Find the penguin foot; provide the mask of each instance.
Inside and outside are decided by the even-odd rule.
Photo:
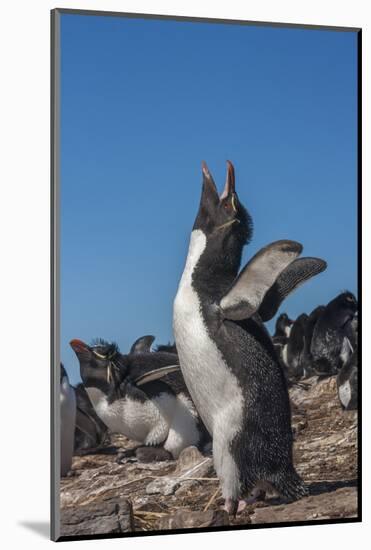
[[[225,502],[223,509],[228,512],[229,515],[233,515],[234,517],[239,513],[240,513],[246,508],[247,504],[248,503],[244,500],[234,500],[231,498],[227,498],[226,497]]]

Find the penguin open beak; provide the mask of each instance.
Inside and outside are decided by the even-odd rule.
[[[235,174],[234,167],[231,161],[227,160],[227,172],[225,186],[223,191],[220,197],[220,201],[230,196],[235,194]]]
[[[207,204],[207,203],[212,202],[210,203],[216,206],[219,202],[219,197],[215,183],[213,178],[211,174],[205,161],[202,161],[203,188],[201,201]]]

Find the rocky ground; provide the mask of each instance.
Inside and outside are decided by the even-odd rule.
[[[245,510],[233,520],[222,509],[222,501],[211,457],[204,457],[194,448],[185,449],[177,461],[172,461],[144,464],[129,456],[123,464],[116,463],[117,451],[135,447],[135,443],[121,436],[112,436],[112,447],[106,449],[106,454],[93,454],[74,458],[71,475],[61,480],[61,536],[69,536],[195,528],[230,525],[285,522],[357,517],[357,413],[353,411],[342,411],[337,397],[336,378],[332,377],[321,381],[315,378],[305,381],[307,387],[294,387],[290,390],[295,438],[294,455],[296,468],[309,487],[310,495],[289,505],[273,495],[268,495],[265,500],[247,506]]]

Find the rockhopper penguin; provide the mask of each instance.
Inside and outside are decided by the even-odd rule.
[[[173,329],[182,372],[194,403],[213,439],[213,461],[221,486],[227,512],[237,513],[239,499],[261,483],[267,482],[285,497],[296,499],[306,494],[306,487],[293,466],[291,416],[287,385],[270,337],[261,321],[269,319],[287,294],[279,279],[281,273],[296,273],[297,268],[290,269],[290,265],[301,252],[302,246],[294,241],[278,241],[261,250],[238,275],[243,246],[250,241],[252,234],[252,219],[236,195],[233,165],[228,161],[227,178],[224,191],[219,198],[215,184],[207,166],[203,163],[203,185],[200,205],[191,236],[188,254],[174,303]],[[264,304],[267,291],[273,288],[273,296]],[[294,280],[289,291],[300,282]],[[259,315],[263,303],[264,311]]]
[[[120,353],[117,345],[99,341],[90,346],[81,341],[76,339],[69,342],[80,362],[80,373],[86,390],[97,414],[112,433],[120,433],[147,446],[161,446],[166,452],[166,458],[177,458],[184,448],[191,445],[202,446],[209,438],[189,395],[179,368],[177,356],[169,353],[153,352],[136,353],[125,355]],[[161,453],[148,452],[146,456],[152,455],[158,460]]]
[[[345,337],[353,347],[355,339],[354,332],[354,321],[357,316],[358,304],[354,295],[350,291],[345,291],[329,302],[321,313],[314,327],[310,350],[313,360],[313,368],[316,374],[327,376],[337,374],[347,360],[344,353],[345,349],[343,346]]]

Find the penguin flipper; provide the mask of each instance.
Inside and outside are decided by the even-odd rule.
[[[325,270],[327,266],[326,262],[320,258],[305,257],[296,259],[285,268],[280,274],[277,279],[265,295],[263,300],[258,310],[259,315],[265,323],[274,317],[284,299],[299,286],[309,279]]]
[[[150,352],[150,350],[151,346],[155,339],[155,336],[151,335],[146,335],[139,338],[135,341],[131,347],[130,352],[130,354],[132,354]]]
[[[222,298],[220,302],[220,307],[225,318],[233,320],[242,320],[250,317],[259,310],[265,295],[275,282],[278,277],[285,268],[295,260],[302,250],[302,245],[298,242],[287,240],[281,240],[272,243],[263,248],[250,260],[239,274],[229,290]]]
[[[140,376],[134,381],[137,386],[141,386],[149,382],[160,379],[171,373],[176,372],[180,370],[180,365],[167,365],[169,366],[162,367],[148,372]]]

